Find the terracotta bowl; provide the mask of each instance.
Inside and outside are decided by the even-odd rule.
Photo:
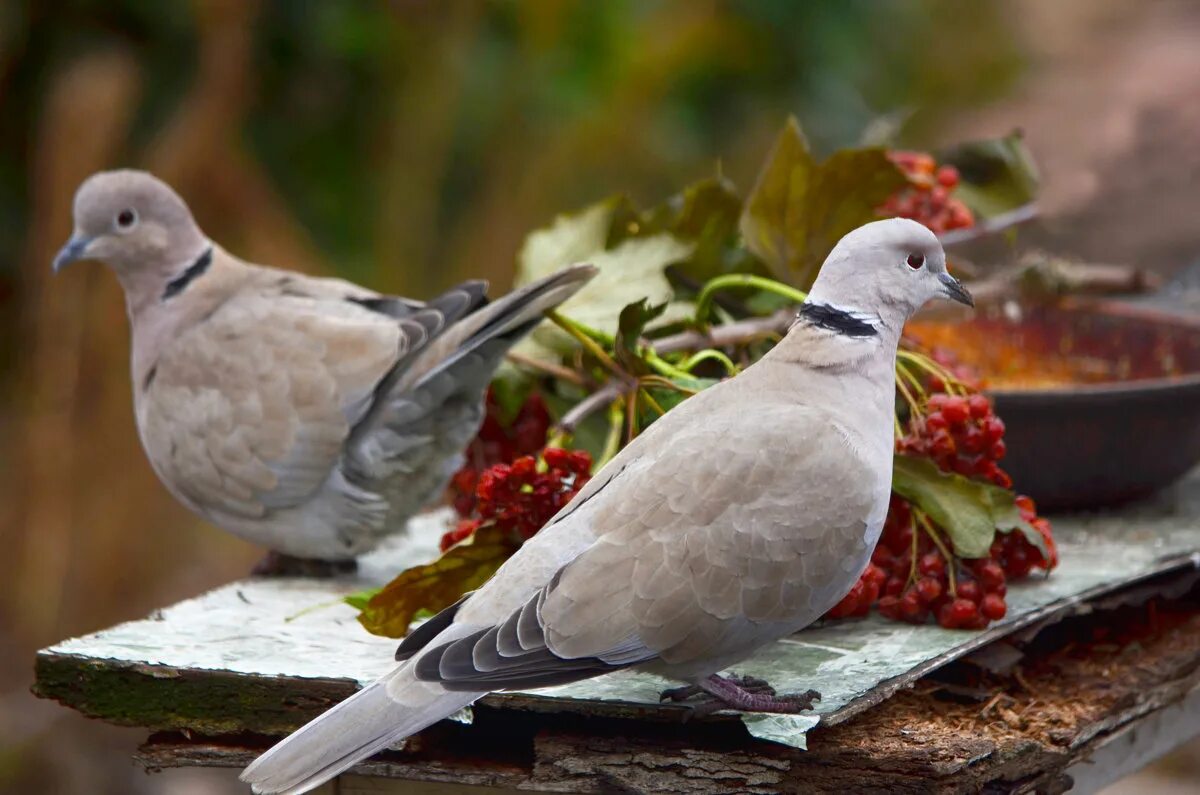
[[[915,325],[910,334],[917,339],[951,348],[963,362],[979,367],[988,380],[996,411],[1006,423],[1007,456],[1003,462],[1018,490],[1033,497],[1041,509],[1051,511],[1108,506],[1144,497],[1176,480],[1200,462],[1200,319],[1126,304],[1069,302],[1052,307],[1024,307],[1007,315],[999,308],[979,314],[948,333],[944,327]],[[1050,374],[1030,379],[1027,364],[1040,361]]]

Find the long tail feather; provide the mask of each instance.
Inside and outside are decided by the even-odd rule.
[[[438,684],[417,681],[405,664],[336,706],[304,726],[263,754],[242,772],[241,780],[251,785],[254,792],[275,795],[299,795],[315,788],[361,761],[448,716],[477,699],[482,693],[448,692]]]

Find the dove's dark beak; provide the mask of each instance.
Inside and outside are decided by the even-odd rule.
[[[57,273],[73,262],[85,257],[88,245],[92,242],[91,238],[73,237],[63,246],[53,260],[52,267],[53,272]]]
[[[944,290],[943,295],[949,299],[974,308],[974,299],[964,286],[956,279],[948,273],[943,273],[938,275],[938,279],[942,283]]]

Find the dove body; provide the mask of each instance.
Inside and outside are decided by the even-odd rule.
[[[551,309],[573,294],[595,273],[589,265],[569,268],[488,304],[483,282],[468,282],[427,303],[379,294],[342,280],[314,277],[243,262],[204,236],[184,203],[167,185],[142,171],[98,173],[83,184],[75,197],[75,233],[53,263],[56,271],[78,258],[101,259],[113,269],[124,290],[132,329],[131,367],[137,428],[153,469],[172,494],[190,509],[230,532],[292,557],[327,560],[353,559],[405,525],[406,520],[439,496],[483,418],[483,394],[504,353]]]
[[[896,348],[904,321],[930,298],[944,296],[970,304],[968,293],[948,274],[937,238],[920,224],[898,219],[869,224],[845,236],[830,255],[789,333],[772,351],[739,375],[690,398],[659,419],[602,468],[579,494],[476,591],[408,634],[396,651],[400,666],[281,742],[246,769],[242,778],[262,793],[302,793],[490,692],[556,685],[634,666],[694,684],[733,708],[796,712],[798,701],[751,692],[719,673],[770,642],[810,624],[840,600],[860,575],[881,532],[890,493]]]

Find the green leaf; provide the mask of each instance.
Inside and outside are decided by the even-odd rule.
[[[625,199],[617,197],[591,206],[578,213],[559,216],[550,227],[533,232],[527,238],[518,257],[517,283],[522,284],[543,277],[573,262],[588,261],[600,271],[586,286],[559,308],[562,313],[581,324],[611,334],[616,331],[621,309],[645,297],[651,304],[667,304],[661,319],[671,322],[690,317],[691,304],[674,300],[674,290],[664,274],[665,267],[690,256],[695,246],[664,232],[642,237],[628,237],[610,249],[606,247],[612,219],[629,207]],[[542,359],[573,350],[576,345],[570,337],[550,324],[542,324],[517,349],[520,353]]]
[[[775,144],[745,205],[740,224],[746,247],[764,261],[777,277],[805,290],[810,286],[821,264],[838,240],[848,232],[879,217],[876,210],[889,196],[906,184],[904,176],[887,157],[886,150],[878,147],[840,150],[823,163],[815,162],[797,120],[791,117]]]
[[[649,368],[642,362],[638,352],[638,343],[648,323],[661,316],[667,308],[666,303],[653,305],[643,298],[635,302],[629,304],[622,309],[619,316],[617,333],[615,337],[615,352],[619,361],[626,367],[635,372],[646,372]]]
[[[990,484],[941,471],[930,459],[896,454],[893,461],[892,489],[923,510],[947,533],[957,554],[965,558],[987,557],[996,531],[1019,530],[1037,535],[1037,531],[1022,520],[1012,492]]]
[[[406,635],[413,620],[424,610],[435,613],[457,601],[463,594],[480,586],[515,552],[519,545],[510,530],[489,525],[479,528],[470,539],[454,546],[433,562],[407,569],[367,599],[366,604],[360,608],[359,621],[371,634],[396,638]],[[366,596],[365,592],[346,599]]]
[[[382,589],[378,588],[372,588],[356,592],[345,596],[343,600],[346,604],[360,611],[366,609],[368,602]]]
[[[964,143],[939,153],[939,159],[958,168],[962,179],[954,194],[980,216],[989,217],[1014,209],[1035,199],[1039,190],[1040,178],[1032,156],[1019,130],[1005,137]]]

